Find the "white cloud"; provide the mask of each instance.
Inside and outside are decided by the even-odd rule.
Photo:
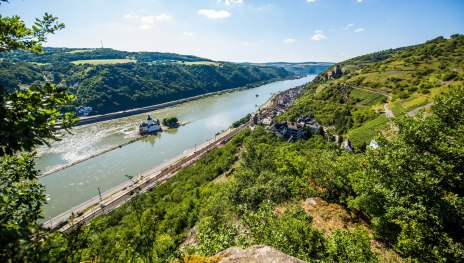
[[[153,28],[155,23],[158,22],[165,21],[171,19],[171,17],[165,13],[155,16],[152,15],[148,16],[143,16],[128,14],[124,15],[125,18],[135,20],[142,24],[140,26],[139,28],[145,30],[147,30]]]
[[[311,38],[311,40],[318,41],[326,39],[327,37],[320,33],[316,33],[318,34],[314,34]]]
[[[256,10],[260,12],[272,9],[273,8],[275,7],[271,4],[263,4],[265,5],[261,5],[256,8]]]
[[[193,37],[194,35],[194,33],[192,32],[184,32],[182,33],[184,36]]]
[[[127,14],[123,16],[126,18],[131,19],[137,19],[140,17],[136,15]]]
[[[202,15],[208,18],[213,19],[221,19],[226,18],[231,16],[231,13],[227,11],[223,10],[215,11],[217,10],[209,9],[200,9],[198,12],[199,15]]]
[[[148,30],[154,27],[152,25],[144,24],[139,27],[139,28],[143,30]]]
[[[297,40],[292,38],[288,38],[283,40],[285,41],[283,42],[291,44],[297,42]]]
[[[315,0],[306,0],[306,2],[311,3],[313,3],[317,1]]]
[[[351,24],[347,24],[344,28],[344,29],[348,29],[354,26],[356,24],[353,23],[349,23]]]
[[[156,20],[158,21],[162,21],[171,19],[172,18],[168,15],[164,13],[161,14],[157,16],[156,15]]]
[[[139,18],[140,21],[145,24],[154,24],[156,20],[156,17],[154,16],[143,16]]]
[[[319,30],[315,30],[314,33],[319,34],[323,33],[323,31],[318,29]]]
[[[358,3],[361,3],[363,1],[361,0],[357,0]]]
[[[217,0],[218,2],[222,2],[227,6],[232,5],[230,4],[235,5],[239,5],[243,4],[244,1],[242,0]]]
[[[358,28],[355,30],[353,31],[356,32],[356,33],[365,31],[364,28]]]

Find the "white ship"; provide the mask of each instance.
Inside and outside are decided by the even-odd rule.
[[[150,134],[155,133],[162,130],[161,129],[160,123],[158,119],[155,122],[148,114],[147,121],[140,124],[139,127],[139,134],[143,135],[144,134]]]

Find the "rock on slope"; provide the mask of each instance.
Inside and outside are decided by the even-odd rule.
[[[302,263],[306,262],[283,253],[283,252],[268,246],[262,245],[256,245],[246,249],[242,249],[237,247],[231,247],[217,254],[216,257],[221,258],[218,262],[225,263],[252,263],[256,262],[283,263]]]

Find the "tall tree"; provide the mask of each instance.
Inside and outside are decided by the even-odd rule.
[[[40,240],[40,226],[36,221],[42,217],[41,208],[46,199],[43,186],[37,182],[38,171],[34,169],[35,159],[34,146],[41,144],[47,144],[47,140],[56,139],[54,132],[57,124],[67,129],[76,121],[72,113],[60,114],[60,108],[71,103],[75,98],[64,89],[48,82],[42,87],[32,86],[26,89],[18,90],[7,90],[0,86],[0,248],[0,261],[4,262],[15,261],[40,261],[40,255],[37,251]],[[57,18],[47,13],[41,19],[37,19],[33,26],[29,29],[19,16],[4,17],[0,15],[0,52],[6,52],[16,50],[38,53],[42,53],[42,44],[47,40],[46,36],[64,28],[64,24],[58,22]],[[9,1],[0,0],[1,4]]]

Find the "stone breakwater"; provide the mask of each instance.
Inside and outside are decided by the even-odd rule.
[[[104,154],[108,152],[122,148],[124,146],[128,145],[144,138],[146,136],[140,136],[122,144],[112,147],[87,157],[70,163],[50,170],[41,174],[38,178],[41,178],[51,174],[65,169],[80,163],[96,157],[100,155]]]

